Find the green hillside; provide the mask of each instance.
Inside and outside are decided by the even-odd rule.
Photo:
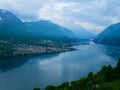
[[[119,81],[109,82],[110,83],[105,83],[101,85],[100,86],[99,90],[120,90],[120,79]]]

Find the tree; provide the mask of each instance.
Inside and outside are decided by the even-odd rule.
[[[117,73],[119,77],[117,78],[120,78],[120,57],[116,66]]]
[[[115,79],[115,75],[114,70],[110,64],[107,68],[106,72],[105,73],[106,82],[109,82],[114,80]]]
[[[89,72],[87,77],[87,81],[86,88],[90,89],[94,83],[93,76],[95,75],[91,72]]]
[[[57,85],[57,89],[65,89],[69,88],[69,82],[64,82],[64,83],[58,86]]]
[[[79,85],[78,85],[77,81],[72,81],[71,84],[71,90],[78,90],[79,89]]]
[[[47,90],[55,90],[57,88],[54,86],[50,86],[52,85],[48,86],[44,89]]]
[[[39,88],[35,88],[32,90],[42,90]]]
[[[78,82],[79,89],[84,89],[85,88],[87,83],[87,79],[85,78],[81,78]]]

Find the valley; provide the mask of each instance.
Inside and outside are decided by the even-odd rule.
[[[33,22],[24,22],[21,20],[15,15],[12,12],[5,10],[0,9],[0,18],[1,16],[0,25],[0,57],[17,56],[23,56],[47,54],[64,52],[69,51],[76,50],[70,47],[80,44],[81,41],[82,43],[87,41],[88,43],[89,39],[81,39],[77,38],[71,30],[65,27],[59,25],[55,23],[45,20]],[[88,32],[87,33],[88,35]]]
[[[100,84],[104,86],[104,82],[108,84],[107,81],[109,73],[106,74],[106,72],[112,69],[114,71],[109,74],[115,73],[116,68],[114,68],[120,56],[120,23],[113,24],[108,27],[100,33],[96,35],[95,32],[98,32],[95,30],[103,29],[104,27],[102,25],[89,22],[85,22],[81,20],[76,19],[73,23],[69,17],[70,21],[65,24],[56,23],[56,22],[49,20],[40,19],[36,21],[37,20],[26,21],[22,20],[22,18],[12,13],[11,11],[0,9],[0,90],[31,90],[34,88],[38,89],[41,88],[44,90],[64,90],[77,90],[81,89],[82,90],[91,90],[91,86],[96,83]],[[69,83],[62,83],[64,82],[71,82],[71,85],[69,89]],[[56,89],[50,86],[48,85],[58,86]],[[59,9],[62,9],[61,6],[63,7],[65,6],[60,4]],[[101,73],[101,67],[103,67],[103,71]],[[62,86],[67,85],[67,88]],[[80,27],[78,30],[76,26]],[[87,73],[91,71],[93,73]],[[79,89],[78,86],[82,86]],[[111,76],[109,79],[111,80]],[[112,75],[115,77],[117,76]],[[118,79],[120,78],[115,78]]]

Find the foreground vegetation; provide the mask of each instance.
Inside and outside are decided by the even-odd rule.
[[[100,86],[99,90],[120,90],[120,80],[116,81],[110,82],[109,83],[105,83],[101,85]]]
[[[89,72],[88,76],[80,79],[80,80],[69,82],[65,82],[62,84],[58,86],[53,86],[51,85],[46,87],[44,90],[120,90],[120,58],[116,66],[116,67],[113,68],[111,65],[105,66],[103,66],[101,70],[95,74],[94,74],[91,72]],[[34,88],[36,89],[32,89],[35,90],[42,90],[39,88]]]

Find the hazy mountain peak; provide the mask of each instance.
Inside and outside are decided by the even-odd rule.
[[[2,22],[8,22],[6,23],[10,22],[11,23],[13,21],[17,22],[21,22],[21,20],[15,15],[9,11],[1,9],[0,10],[0,20],[4,21]]]
[[[49,20],[42,20],[34,22],[35,23],[48,24],[52,25],[50,24],[55,25],[61,26],[59,25],[58,24],[53,22]]]

